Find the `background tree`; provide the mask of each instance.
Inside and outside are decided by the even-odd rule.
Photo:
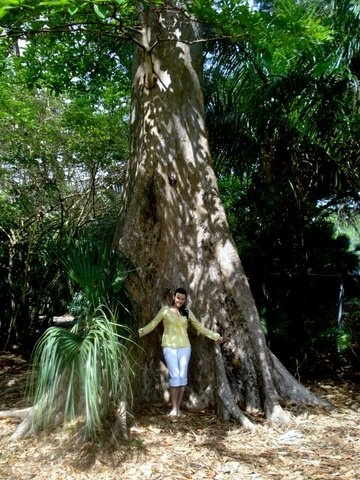
[[[48,326],[49,320],[54,314],[61,314],[65,308],[64,302],[70,300],[69,284],[65,279],[57,262],[69,239],[88,233],[94,236],[98,227],[105,235],[103,217],[113,224],[106,233],[111,236],[117,212],[116,202],[121,190],[123,169],[127,156],[127,141],[128,129],[121,126],[127,123],[128,107],[127,103],[114,106],[115,93],[109,94],[109,89],[103,88],[103,97],[96,96],[96,101],[89,95],[74,100],[64,96],[55,97],[48,90],[39,88],[28,91],[19,81],[14,63],[2,77],[2,103],[1,114],[2,140],[1,149],[2,165],[0,177],[1,191],[1,255],[3,308],[0,323],[2,348],[16,344],[24,350],[30,350],[39,333]]]

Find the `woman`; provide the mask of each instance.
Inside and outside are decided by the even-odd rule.
[[[172,408],[169,416],[179,416],[183,415],[180,409],[181,404],[188,379],[187,378],[188,367],[191,353],[191,346],[187,332],[188,322],[198,331],[205,336],[213,340],[222,342],[222,337],[218,334],[206,328],[197,320],[192,312],[186,309],[187,292],[182,288],[178,288],[174,293],[171,307],[166,306],[162,308],[151,322],[144,327],[139,329],[139,338],[153,331],[162,320],[165,328],[162,338],[162,344],[164,356],[169,373],[170,393]]]

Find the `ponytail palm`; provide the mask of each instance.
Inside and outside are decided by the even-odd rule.
[[[119,403],[128,396],[130,389],[129,379],[132,372],[127,342],[129,331],[127,327],[119,326],[115,315],[106,307],[99,307],[88,321],[86,327],[76,325],[70,330],[58,327],[51,327],[43,335],[36,346],[33,356],[33,370],[31,380],[31,389],[33,393],[36,407],[33,419],[35,429],[47,427],[54,422],[55,415],[62,411],[64,416],[64,421],[72,420],[76,417],[83,417],[87,433],[92,434],[99,431]]]
[[[128,324],[129,315],[121,297],[122,286],[127,273],[123,260],[113,250],[108,240],[101,240],[87,236],[69,245],[61,260],[67,277],[76,292],[73,301],[80,295],[82,299],[81,309],[78,309],[75,324],[71,330],[59,327],[50,327],[39,340],[33,352],[33,367],[30,385],[30,389],[35,405],[32,420],[35,430],[47,428],[56,423],[58,418],[65,422],[79,417],[83,419],[87,438],[99,432],[121,404],[126,403],[130,394],[131,360],[129,349],[132,333]]]

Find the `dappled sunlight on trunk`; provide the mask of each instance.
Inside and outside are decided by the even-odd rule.
[[[161,8],[150,7],[140,19],[146,26],[139,37],[134,57],[131,127],[132,141],[125,202],[114,243],[130,260],[137,272],[127,281],[127,288],[135,303],[140,326],[148,323],[162,305],[170,300],[170,293],[180,285],[189,291],[190,306],[195,314],[208,328],[217,330],[225,339],[220,356],[215,354],[212,344],[190,332],[193,347],[190,372],[190,384],[185,395],[190,408],[206,397],[210,405],[217,406],[219,415],[225,418],[230,415],[245,424],[249,423],[241,411],[265,410],[270,418],[285,421],[288,415],[281,419],[281,396],[274,384],[273,373],[274,365],[271,361],[248,282],[231,236],[218,190],[207,138],[201,86],[202,56],[201,44],[196,42],[199,37],[199,26],[183,12],[168,5]],[[159,377],[158,361],[161,357],[160,332],[156,331],[140,342],[144,349],[139,354],[139,374],[135,388],[137,401],[155,402],[163,397],[163,384]],[[298,388],[298,396],[310,402],[322,402],[304,388]],[[288,382],[298,383],[288,373]],[[210,390],[213,394],[204,396]]]

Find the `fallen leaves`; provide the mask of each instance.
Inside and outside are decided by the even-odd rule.
[[[0,418],[0,480],[106,480],[301,480],[356,480],[360,470],[360,448],[359,399],[356,384],[328,384],[314,386],[322,397],[329,396],[337,408],[330,413],[319,409],[291,409],[292,425],[282,430],[257,419],[255,429],[250,431],[233,422],[220,422],[212,412],[190,413],[174,421],[167,417],[167,411],[153,406],[136,419],[131,429],[129,442],[112,448],[106,445],[85,444],[80,449],[73,440],[70,430],[58,430],[50,434],[19,441],[11,441],[10,437],[16,427],[15,419]],[[11,387],[15,384],[20,385],[19,375],[24,374],[14,362],[14,381],[9,378],[10,370],[0,377],[0,385]],[[13,401],[21,407],[21,397],[14,397],[15,391],[7,398],[5,387],[0,393],[0,404],[12,408]]]

